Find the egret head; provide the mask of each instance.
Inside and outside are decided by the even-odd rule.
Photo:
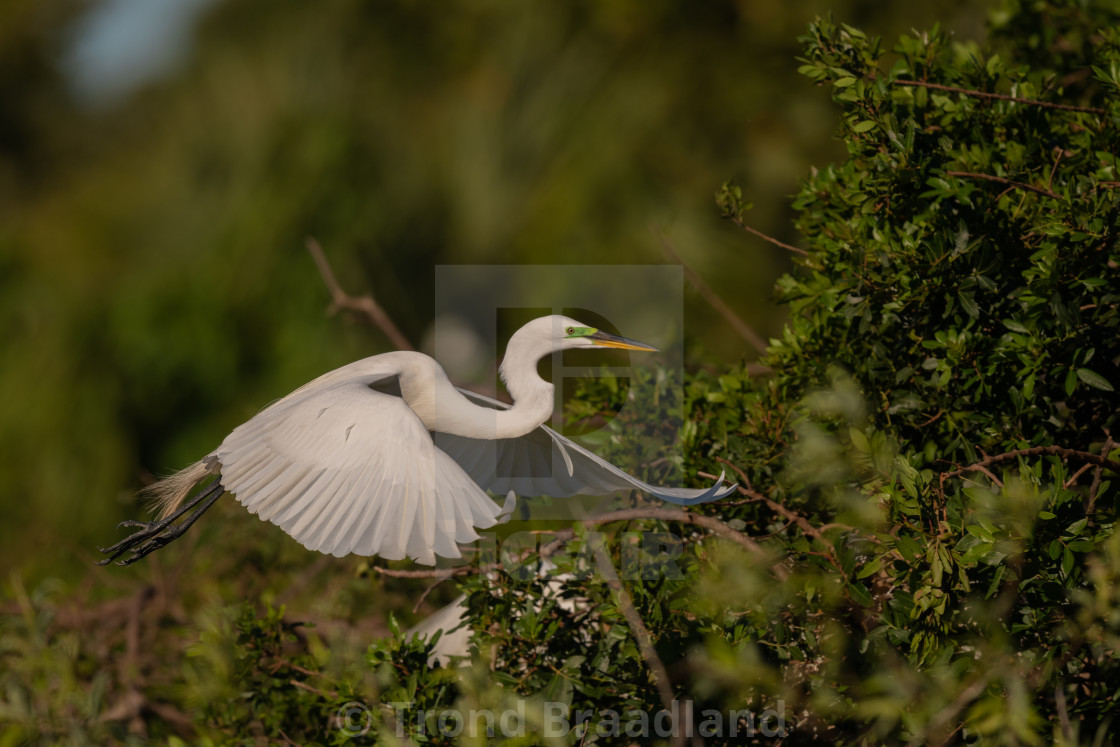
[[[613,348],[642,351],[656,351],[657,349],[652,346],[605,332],[601,330],[581,323],[566,317],[559,317],[561,325],[562,343],[562,348]]]
[[[654,347],[608,333],[565,316],[553,315],[536,319],[523,326],[511,337],[500,370],[502,377],[512,393],[521,375],[513,372],[524,370],[532,372],[532,378],[536,378],[536,365],[540,359],[556,351],[571,349],[594,349],[611,348],[644,351],[657,351]]]
[[[546,350],[612,348],[642,351],[657,351],[650,345],[614,335],[565,316],[554,315],[533,320],[516,333],[515,337],[525,337],[533,339]]]

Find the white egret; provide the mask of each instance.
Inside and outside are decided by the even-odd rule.
[[[229,492],[252,513],[279,526],[308,549],[340,556],[352,553],[435,564],[435,556],[460,558],[458,544],[478,539],[476,528],[492,527],[511,509],[515,495],[562,497],[637,488],[665,501],[685,505],[721,499],[736,488],[723,486],[722,478],[705,491],[654,486],[635,478],[543,425],[553,412],[554,386],[538,376],[537,361],[555,351],[579,348],[618,348],[651,352],[656,349],[555,314],[528,323],[511,337],[499,372],[513,400],[512,406],[453,386],[441,366],[429,356],[413,352],[392,352],[373,356],[331,371],[280,399],[231,432],[213,453],[151,487],[161,512],[155,522],[124,521],[122,525],[141,529],[102,552],[108,555],[101,565],[131,552],[119,565],[132,563],[182,535],[223,493]],[[484,491],[509,495],[501,508]],[[214,475],[216,479],[187,502],[193,489]]]

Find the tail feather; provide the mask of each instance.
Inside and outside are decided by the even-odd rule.
[[[201,460],[145,488],[142,492],[154,499],[154,508],[158,509],[158,515],[161,520],[172,514],[181,505],[183,501],[197,485],[211,475],[213,471],[206,460]]]

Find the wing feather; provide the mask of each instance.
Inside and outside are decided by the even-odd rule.
[[[308,548],[340,556],[351,553],[382,556],[391,559],[410,557],[424,563],[435,563],[435,556],[460,557],[456,542],[478,539],[475,529],[493,526],[500,508],[452,458],[434,446],[429,431],[400,397],[372,389],[368,378],[335,379],[320,387],[304,388],[269,407],[231,433],[214,454],[221,465],[222,483],[249,511],[280,526]]]
[[[441,433],[433,434],[436,445],[454,459],[480,486],[493,493],[503,494],[511,490],[522,496],[538,496],[567,497],[578,494],[599,495],[621,490],[638,489],[662,500],[679,505],[690,505],[721,499],[733,493],[737,486],[724,486],[722,475],[712,487],[705,489],[676,488],[649,484],[629,474],[546,426],[542,425],[524,436],[512,439],[481,440]],[[509,408],[506,404],[468,390],[459,390],[475,403],[498,409]]]

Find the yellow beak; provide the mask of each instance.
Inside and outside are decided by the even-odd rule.
[[[597,346],[632,350],[656,352],[658,349],[646,344],[600,331],[593,333],[586,338],[594,342]]]

